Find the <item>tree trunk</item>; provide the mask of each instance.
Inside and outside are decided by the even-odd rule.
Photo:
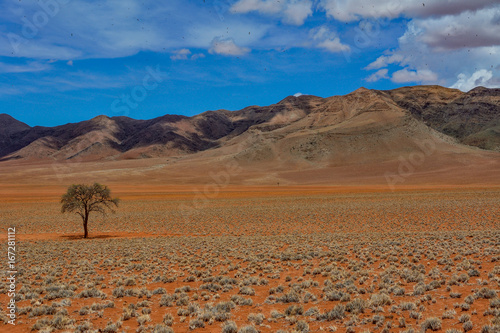
[[[83,222],[84,232],[84,238],[88,238],[88,229],[87,225],[88,221],[88,214],[86,214]]]

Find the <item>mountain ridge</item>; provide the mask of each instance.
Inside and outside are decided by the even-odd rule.
[[[365,142],[365,148],[358,142],[364,135],[384,141],[391,142],[396,146],[407,137],[413,127],[418,128],[418,133],[415,137],[438,134],[423,134],[429,128],[447,137],[448,142],[500,152],[500,89],[476,88],[466,93],[458,90],[435,86],[414,86],[387,90],[372,90],[362,87],[346,95],[323,98],[311,95],[289,96],[274,104],[267,106],[249,106],[237,111],[220,110],[208,111],[191,117],[169,114],[146,120],[140,120],[122,116],[109,117],[102,115],[84,121],[51,127],[29,126],[5,114],[0,115],[0,161],[24,159],[70,160],[77,157],[84,160],[112,160],[157,157],[185,156],[223,148],[235,140],[243,140],[248,136],[258,136],[260,140],[252,139],[254,151],[260,147],[263,151],[261,155],[273,159],[277,155],[291,155],[303,160],[324,160],[320,149],[329,150],[328,144],[341,146],[348,150],[359,145],[357,153],[370,148],[373,142]],[[351,139],[352,147],[347,144]]]

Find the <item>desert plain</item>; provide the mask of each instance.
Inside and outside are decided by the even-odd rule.
[[[150,120],[100,116],[84,122],[52,127],[32,127],[1,114],[3,147],[0,165],[0,241],[7,254],[7,228],[16,227],[16,326],[8,324],[9,282],[0,281],[0,332],[221,332],[225,333],[282,332],[387,332],[500,333],[500,217],[499,90],[479,88],[466,93],[433,86],[384,91],[361,89],[343,97],[320,98],[312,96],[290,97],[270,107],[249,107],[238,112],[216,111],[193,117],[165,116]],[[80,216],[61,213],[60,199],[70,185],[95,182],[107,185],[121,201],[115,213],[90,215],[88,239],[84,239]],[[7,259],[4,255],[3,272],[7,270]]]
[[[204,184],[157,186],[151,178],[151,184],[109,183],[112,193],[122,200],[115,214],[91,216],[89,239],[83,239],[81,221],[77,215],[60,214],[59,198],[65,190],[65,181],[51,185],[8,182],[1,187],[2,230],[15,225],[18,275],[16,325],[1,325],[3,332],[88,332],[393,332],[499,332],[500,318],[500,187],[493,185],[450,185],[408,184],[392,190],[386,184],[372,185],[220,185],[208,195],[203,195]],[[6,321],[7,283],[2,280],[2,320]],[[1,243],[6,247],[7,236],[4,232]]]

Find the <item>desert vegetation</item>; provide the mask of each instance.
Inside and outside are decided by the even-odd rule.
[[[84,231],[84,238],[88,238],[88,224],[90,213],[94,212],[104,214],[109,210],[113,211],[113,206],[118,206],[119,200],[118,198],[112,198],[110,189],[106,186],[95,182],[93,185],[77,184],[79,185],[71,185],[61,199],[61,212],[77,213],[82,219]]]
[[[125,200],[116,218],[126,224],[136,222],[137,236],[110,237],[119,225],[112,219],[96,225],[96,234],[105,234],[108,238],[77,240],[60,237],[30,237],[30,222],[23,225],[26,235],[20,234],[20,275],[18,289],[18,323],[13,332],[124,332],[405,332],[500,332],[500,231],[498,191],[461,190],[444,194],[439,192],[320,194],[312,193],[276,196],[240,195],[222,195],[188,220],[175,215],[172,200],[143,200],[139,211],[137,202]],[[1,301],[5,304],[6,283],[2,282]],[[72,223],[60,226],[67,231],[77,231]],[[10,207],[11,217],[21,213]],[[30,210],[42,212],[40,208],[27,206]],[[123,219],[129,212],[131,221]],[[159,234],[147,233],[156,229]]]

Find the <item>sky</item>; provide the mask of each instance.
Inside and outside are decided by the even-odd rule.
[[[500,87],[500,1],[480,0],[230,0],[98,0],[0,0],[0,113],[6,113],[30,125],[51,126],[91,119],[99,115],[132,117],[138,119],[148,119],[168,114],[196,115],[205,111],[221,109],[236,110],[252,105],[270,105],[290,95],[308,94],[324,97],[347,94],[361,87],[384,90],[410,85],[435,84],[467,91],[477,86]]]

